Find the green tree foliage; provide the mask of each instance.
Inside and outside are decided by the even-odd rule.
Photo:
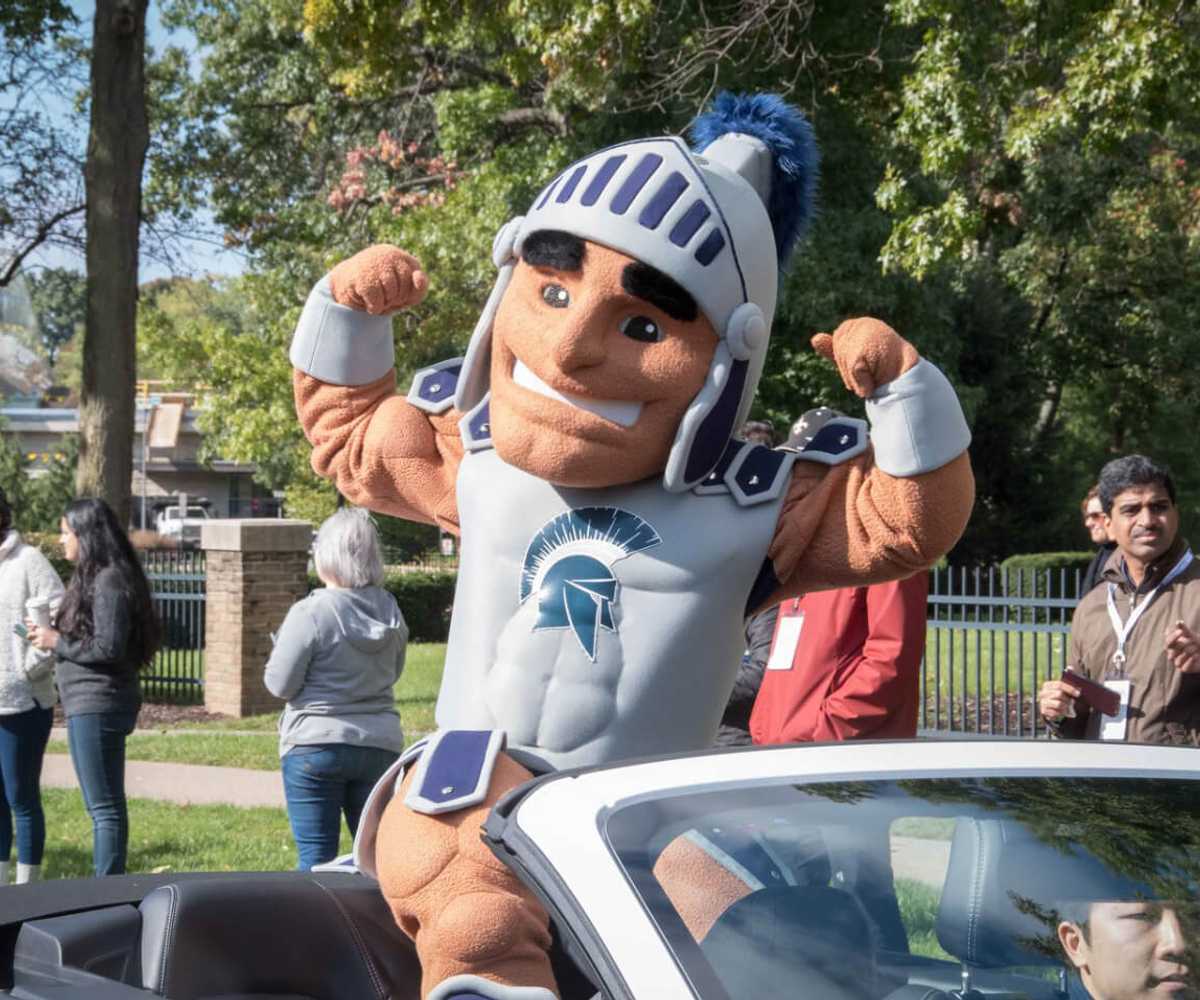
[[[67,505],[75,496],[74,477],[79,448],[77,435],[66,435],[59,441],[54,453],[42,459],[38,476],[29,475],[33,461],[11,434],[0,433],[0,485],[13,509],[15,527],[21,532],[58,532],[60,519]],[[3,418],[0,418],[0,431],[3,431]]]
[[[37,322],[38,339],[48,362],[52,367],[56,364],[60,352],[83,328],[86,306],[86,279],[79,272],[64,268],[48,268],[32,272],[26,277],[32,306]]]
[[[1025,548],[1041,535],[1038,525],[1068,522],[1060,485],[1070,482],[1081,495],[1104,458],[1138,449],[1174,462],[1194,506],[1200,485],[1186,440],[1168,431],[1200,402],[1192,372],[1200,360],[1200,337],[1194,321],[1200,299],[1200,13],[1193,3],[1120,1],[972,4],[955,0],[894,0],[889,9],[896,21],[921,33],[899,95],[891,161],[878,198],[894,222],[881,256],[885,266],[925,281],[937,275],[957,292],[953,321],[963,348],[960,378],[982,391],[989,405],[975,414],[976,453],[1002,460],[976,463],[986,507],[977,513],[975,529],[995,552],[1003,539]]]
[[[254,322],[179,325],[222,408],[240,413],[210,417],[230,457],[263,456],[265,480],[308,494],[305,447],[295,430],[284,349],[307,288],[335,261],[373,241],[397,242],[418,255],[433,278],[428,300],[395,321],[400,379],[425,363],[461,352],[493,280],[489,249],[495,231],[571,158],[630,136],[682,130],[717,88],[780,91],[811,116],[823,151],[820,213],[784,284],[757,409],[782,426],[819,403],[861,412],[828,364],[812,355],[809,338],[851,315],[876,314],[910,337],[955,380],[972,423],[980,502],[956,560],[1070,546],[1079,541],[1074,502],[1110,455],[1139,448],[1183,466],[1186,437],[1165,433],[1195,410],[1197,256],[1197,16],[1195,6],[1155,0],[1070,0],[971,4],[963,0],[854,0],[835,7],[791,0],[661,5],[642,0],[525,0],[510,4],[424,0],[169,0],[168,21],[194,31],[205,53],[197,80],[174,77],[170,92],[176,130],[155,163],[161,187],[211,202],[228,240],[248,250],[253,272],[235,292]],[[1200,498],[1200,481],[1183,474],[1185,493]]]

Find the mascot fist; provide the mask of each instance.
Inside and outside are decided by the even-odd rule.
[[[919,356],[915,348],[884,323],[869,317],[844,321],[832,335],[821,333],[813,337],[811,343],[817,352],[835,363],[847,388],[863,399],[872,395],[879,386],[894,380],[918,362]]]
[[[428,288],[428,278],[416,258],[395,246],[380,244],[365,249],[337,265],[330,274],[330,287],[336,303],[375,315],[381,315],[414,305],[422,301]]]

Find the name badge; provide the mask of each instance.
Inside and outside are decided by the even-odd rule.
[[[799,642],[804,620],[804,612],[780,619],[766,666],[766,670],[788,670],[792,668],[795,653]]]
[[[1116,716],[1103,715],[1100,732],[1100,739],[1106,741],[1123,741],[1126,737],[1127,724],[1131,693],[1131,682],[1126,679],[1104,681],[1104,687],[1116,693],[1120,700]]]

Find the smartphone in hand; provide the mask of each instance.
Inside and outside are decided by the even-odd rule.
[[[1080,690],[1079,700],[1094,710],[1110,716],[1117,716],[1120,711],[1120,697],[1118,693],[1091,679],[1067,667],[1060,680],[1070,684]]]

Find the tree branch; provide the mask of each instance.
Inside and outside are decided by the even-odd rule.
[[[42,223],[23,249],[16,253],[9,265],[0,276],[0,287],[6,287],[15,277],[25,258],[35,249],[47,241],[58,224],[73,215],[83,212],[87,204],[81,204],[60,211]]]
[[[514,109],[501,114],[497,120],[500,125],[508,127],[520,127],[539,126],[551,133],[566,137],[569,133],[569,129],[565,116],[558,112],[548,108],[529,107],[529,108]]]

